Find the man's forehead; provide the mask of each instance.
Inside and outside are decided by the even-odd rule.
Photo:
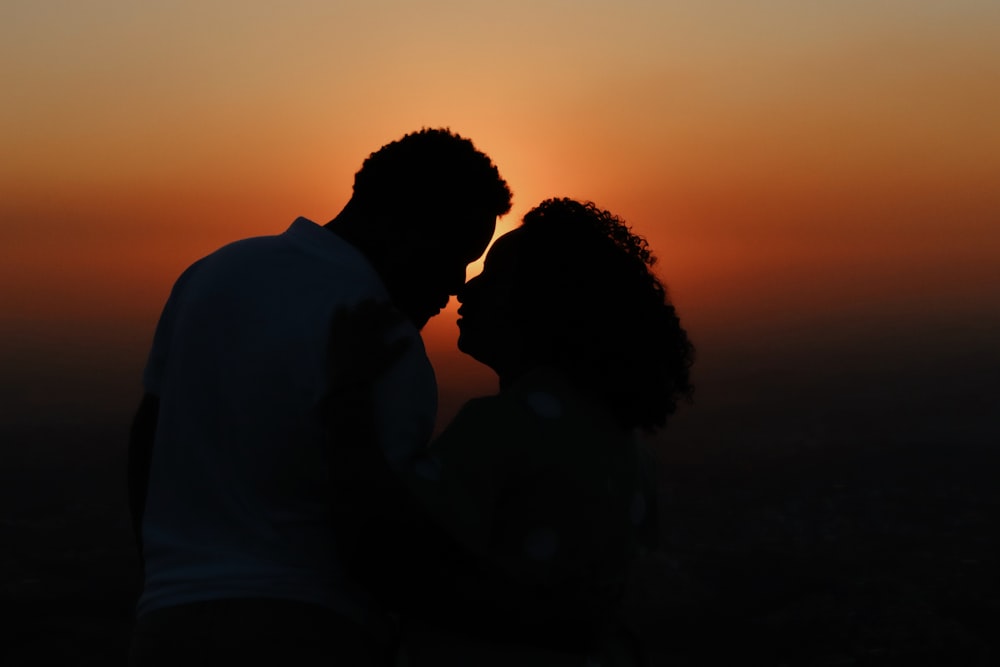
[[[477,252],[481,254],[494,235],[496,227],[496,216],[484,217],[474,218],[468,217],[439,226],[428,234],[435,237],[442,246],[460,252]]]

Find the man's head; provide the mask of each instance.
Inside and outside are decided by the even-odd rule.
[[[472,142],[446,129],[423,129],[384,146],[369,156],[356,174],[352,198],[344,210],[329,226],[364,252],[380,274],[396,306],[420,328],[464,285],[466,266],[482,255],[495,230],[496,219],[511,209],[511,191],[489,157],[476,149]]]

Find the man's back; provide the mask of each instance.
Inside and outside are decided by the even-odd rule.
[[[328,231],[300,218],[285,234],[238,241],[197,262],[179,279],[159,325],[145,379],[147,391],[161,397],[143,527],[146,582],[138,613],[201,600],[254,597],[288,599],[319,604],[362,621],[368,615],[365,595],[352,588],[339,569],[330,512],[326,448],[330,439],[316,409],[326,389],[325,356],[330,317],[335,308],[371,297],[386,298],[383,286],[362,255]],[[392,436],[391,442],[416,446],[425,441],[433,424],[435,393],[433,376],[414,328],[405,331],[416,343],[393,374],[394,400],[382,402],[393,422],[406,429],[407,437]]]

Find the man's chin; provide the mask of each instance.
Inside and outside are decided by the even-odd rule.
[[[441,310],[437,309],[430,312],[425,312],[421,314],[417,314],[409,317],[409,319],[418,330],[422,330],[433,317],[440,314]]]

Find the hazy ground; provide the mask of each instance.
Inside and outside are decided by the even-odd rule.
[[[125,502],[123,442],[107,443],[110,434],[80,429],[70,433],[41,428],[33,434],[20,434],[23,449],[18,457],[4,448],[1,497],[3,509],[0,525],[0,612],[4,620],[0,630],[0,665],[103,665],[124,664],[131,611],[135,599],[138,573]],[[62,436],[62,446],[53,445],[52,438]]]
[[[946,355],[928,356],[928,364],[892,363],[891,356],[865,356],[865,347],[850,352],[856,363],[819,363],[816,351],[773,364],[745,352],[740,363],[721,354],[704,356],[697,407],[683,411],[660,440],[662,549],[639,563],[628,610],[631,623],[648,645],[652,665],[989,665],[1000,659],[995,629],[1000,627],[1000,530],[1000,355],[956,347]],[[5,431],[0,457],[0,590],[0,665],[110,665],[123,664],[138,576],[124,502],[125,421],[108,420],[104,426],[63,419],[21,419]]]
[[[629,616],[649,646],[654,664],[925,665],[987,665],[1000,654],[993,630],[1000,620],[997,529],[1000,513],[997,449],[976,445],[950,446],[943,443],[815,453],[807,457],[762,459],[735,463],[665,465],[662,500],[663,550],[640,563]],[[136,581],[136,566],[122,500],[122,462],[118,456],[80,458],[64,453],[21,464],[16,479],[4,479],[3,504],[0,604],[4,613],[0,659],[3,665],[119,665],[123,660]],[[15,471],[5,464],[5,478]]]

